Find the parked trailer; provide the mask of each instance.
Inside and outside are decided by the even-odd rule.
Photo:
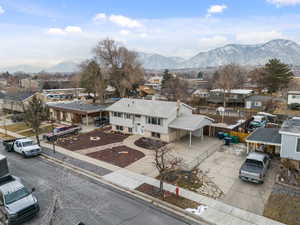
[[[52,132],[49,133],[44,135],[43,138],[44,139],[51,142],[56,140],[61,137],[65,137],[63,136],[78,134],[81,129],[81,127],[77,125],[72,125],[70,126],[65,126],[54,128]]]
[[[0,155],[0,181],[4,179],[10,175],[9,171],[6,157],[2,155]]]

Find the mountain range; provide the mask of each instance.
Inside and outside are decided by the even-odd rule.
[[[177,57],[170,57],[157,54],[152,54],[140,52],[137,53],[139,61],[143,64],[144,68],[153,70],[170,69],[200,68],[215,67],[231,63],[236,63],[236,64],[253,66],[260,65],[264,65],[270,58],[279,58],[283,63],[300,66],[300,45],[293,41],[282,39],[277,39],[261,44],[251,45],[229,44],[222,47],[210,50],[205,52],[201,52],[194,56],[188,59]],[[5,71],[14,72],[21,71],[31,73],[36,73],[42,71],[42,70],[50,73],[59,72],[64,73],[78,71],[78,63],[69,61],[67,62],[63,62],[47,68],[28,65],[20,65],[12,67],[0,68],[0,71]]]
[[[168,57],[156,54],[149,54],[141,53],[139,54],[140,60],[146,69],[167,69],[200,68],[215,67],[231,63],[236,63],[236,64],[253,66],[258,65],[264,65],[270,58],[277,58],[287,64],[300,65],[300,45],[293,41],[281,39],[276,39],[263,44],[252,45],[230,44],[206,52],[202,52],[186,60],[176,57]]]

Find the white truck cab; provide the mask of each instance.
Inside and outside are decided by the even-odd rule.
[[[41,149],[39,145],[35,144],[31,139],[25,138],[20,138],[22,139],[18,139],[3,141],[4,146],[5,146],[7,151],[14,151],[18,153],[23,155],[25,157],[35,156],[40,154],[41,153]]]

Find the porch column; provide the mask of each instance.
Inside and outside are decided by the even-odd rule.
[[[247,141],[247,155],[249,152],[249,143]]]
[[[201,141],[205,140],[204,139],[204,132],[202,127],[201,129]]]
[[[89,123],[88,118],[88,114],[86,114],[86,124],[88,127]]]
[[[192,143],[192,132],[190,130],[190,138],[189,147],[191,147]]]

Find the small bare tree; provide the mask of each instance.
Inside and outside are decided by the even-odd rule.
[[[39,99],[38,99],[36,95],[34,95],[27,105],[23,105],[24,116],[24,120],[27,125],[32,128],[35,134],[38,145],[40,145],[39,135],[40,131],[40,127],[42,123],[43,122],[49,120],[50,115],[49,110],[49,108]]]
[[[167,179],[170,172],[174,171],[179,168],[182,163],[183,159],[176,157],[171,154],[172,148],[168,145],[166,145],[154,151],[154,164],[159,173],[160,183],[160,192],[163,198],[164,196],[164,187],[163,189],[164,181]]]

